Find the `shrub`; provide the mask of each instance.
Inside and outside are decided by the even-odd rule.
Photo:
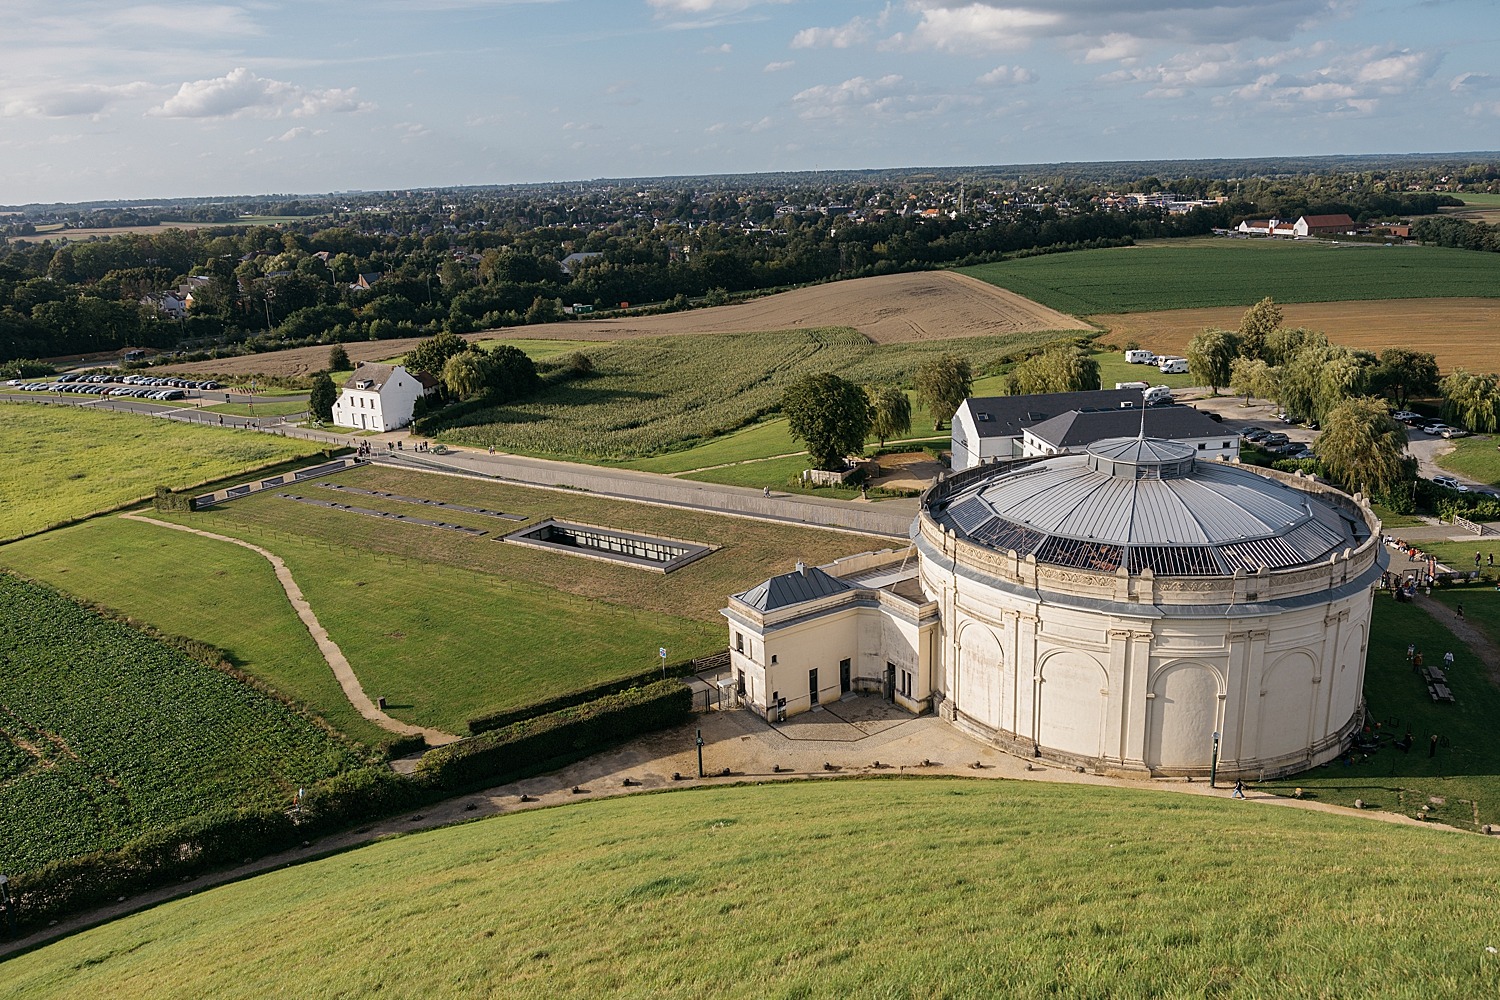
[[[543,716],[532,718],[430,751],[417,767],[416,777],[448,792],[515,779],[621,742],[638,735],[663,729],[684,721],[691,713],[692,690],[676,679],[657,682]]]
[[[568,693],[564,695],[506,710],[489,713],[468,720],[467,727],[471,735],[507,727],[515,723],[589,702],[664,679],[661,667],[638,674]],[[694,661],[689,660],[666,666],[665,677],[686,677],[695,671]]]

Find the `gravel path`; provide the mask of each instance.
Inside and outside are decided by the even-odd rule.
[[[367,696],[347,659],[320,623],[283,560],[268,550],[240,539],[168,522],[142,515],[125,513],[121,517],[237,545],[259,554],[270,562],[289,601],[309,632],[352,706],[366,719],[391,732],[403,735],[421,735],[431,747],[458,741],[459,737],[439,730],[417,726],[394,719],[378,708]]]

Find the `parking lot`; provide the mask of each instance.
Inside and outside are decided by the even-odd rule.
[[[161,377],[140,375],[63,373],[47,380],[10,379],[5,384],[13,392],[40,392],[122,398],[136,398],[167,402],[187,399],[190,392],[220,389],[219,383],[211,380],[203,381],[172,377]]]

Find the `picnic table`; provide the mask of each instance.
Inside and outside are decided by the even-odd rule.
[[[1456,700],[1453,694],[1446,684],[1439,682],[1435,682],[1429,686],[1429,689],[1432,700],[1452,703]]]

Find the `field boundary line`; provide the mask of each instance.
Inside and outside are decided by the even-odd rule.
[[[119,517],[236,545],[250,550],[265,558],[271,565],[290,603],[316,644],[351,705],[366,719],[388,731],[402,735],[421,735],[431,747],[458,741],[459,737],[439,730],[414,725],[392,718],[371,701],[342,651],[322,626],[283,560],[269,550],[244,540],[138,514],[124,513]]]

